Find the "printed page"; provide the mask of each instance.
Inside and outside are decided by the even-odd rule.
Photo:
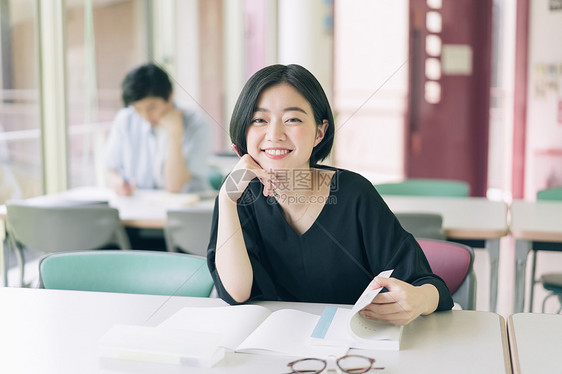
[[[374,298],[383,288],[371,289],[375,284],[373,280],[365,290],[351,309],[334,307],[332,306],[326,307],[313,332],[310,336],[310,340],[313,345],[330,346],[347,346],[352,348],[369,349],[390,349],[395,350],[399,349],[399,342],[402,328],[390,324],[385,322],[368,320],[362,317],[358,312],[371,303]],[[380,272],[379,277],[389,277],[393,271],[391,270]]]
[[[248,336],[258,326],[264,321],[271,312],[267,308],[256,305],[238,305],[236,306],[214,307],[185,307],[160,324],[160,327],[174,329],[181,329],[195,332],[212,333],[216,333],[221,335],[221,346],[234,351]]]
[[[378,349],[386,348],[393,349],[398,349],[402,328],[386,322],[370,320],[365,318],[358,312],[368,305],[383,288],[371,289],[377,283],[373,280],[360,297],[349,314],[346,325],[349,333],[354,339],[353,348]],[[393,270],[389,270],[380,273],[378,276],[387,278],[391,275]]]
[[[314,346],[310,344],[309,338],[319,318],[317,315],[296,310],[284,309],[272,313],[237,349],[238,352],[243,352],[269,354],[276,354],[300,357],[316,357],[323,358],[332,355],[339,357],[346,354],[348,347],[320,346]]]
[[[367,287],[354,305],[351,312],[353,316],[355,314],[371,303],[374,298],[378,295],[382,289],[381,287],[374,289],[372,289],[373,286],[377,286],[377,284],[374,279],[373,279]],[[393,271],[393,269],[379,273],[378,277],[389,278]]]

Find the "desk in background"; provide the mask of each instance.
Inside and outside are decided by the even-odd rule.
[[[159,190],[136,190],[133,196],[117,196],[111,189],[91,187],[80,187],[60,193],[40,196],[26,200],[31,203],[39,205],[51,205],[66,202],[106,202],[111,206],[119,210],[120,219],[128,230],[160,230],[158,234],[162,242],[164,237],[161,231],[165,227],[167,210],[172,208],[177,209],[199,209],[212,210],[214,206],[214,196],[217,192],[211,191],[207,194],[174,194]],[[0,286],[7,284],[7,250],[2,243],[5,233],[6,205],[0,205]],[[160,248],[165,249],[165,244],[161,244]],[[139,247],[136,249],[148,249]]]
[[[525,302],[526,268],[527,260],[531,247],[533,241],[557,243],[562,243],[562,202],[556,201],[546,201],[542,200],[533,202],[517,200],[511,204],[511,222],[510,229],[512,236],[516,239],[515,248],[515,258],[514,313],[523,312]],[[535,284],[531,280],[531,287]]]
[[[562,315],[556,314],[544,314],[518,313],[508,317],[508,329],[510,350],[513,370],[514,374],[541,373],[558,373],[562,372],[562,323]]]
[[[507,205],[502,202],[495,202],[482,198],[413,197],[407,196],[382,196],[394,212],[426,212],[442,214],[445,235],[449,238],[455,240],[471,240],[484,241],[484,246],[488,250],[490,258],[490,311],[496,311],[497,300],[500,239],[508,233],[507,218]],[[129,228],[150,229],[161,229],[165,227],[167,209],[183,207],[187,209],[207,209],[212,210],[214,206],[214,196],[206,196],[198,199],[197,195],[185,194],[171,194],[164,191],[146,190],[137,190],[133,196],[127,197],[116,196],[114,192],[108,189],[89,187],[81,187],[57,194],[32,198],[37,203],[48,203],[59,200],[90,200],[109,201],[110,205],[118,209],[124,225]],[[0,220],[5,214],[5,207],[0,207]]]
[[[507,203],[492,201],[487,199],[470,197],[465,198],[396,196],[384,195],[384,199],[393,212],[438,213],[443,217],[443,229],[447,238],[453,240],[484,241],[484,245],[490,256],[490,300],[489,311],[496,311],[497,307],[498,280],[500,243],[500,239],[508,234],[507,211]]]
[[[287,373],[286,365],[293,357],[227,353],[224,359],[211,369],[197,368],[186,366],[168,366],[122,362],[112,362],[109,366],[97,356],[98,341],[113,324],[140,324],[154,326],[165,320],[183,307],[205,307],[226,305],[219,299],[176,297],[36,289],[0,288],[0,354],[0,372],[21,373],[114,373],[132,371],[139,373]],[[504,319],[495,313],[468,311],[448,311],[420,317],[404,329],[401,351],[359,351],[377,359],[377,365],[385,366],[388,373],[511,373],[511,368]],[[272,309],[292,308],[314,313],[321,314],[324,304],[265,302],[259,304]]]

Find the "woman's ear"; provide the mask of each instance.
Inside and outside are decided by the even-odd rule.
[[[314,144],[314,146],[318,145],[323,139],[325,135],[328,128],[329,124],[328,120],[324,119],[322,122],[322,124],[317,126],[317,130],[316,137]]]

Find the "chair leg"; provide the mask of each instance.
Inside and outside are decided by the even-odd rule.
[[[17,287],[24,287],[24,279],[25,261],[25,257],[23,252],[23,248],[18,245],[13,235],[8,232],[7,235],[7,242],[9,246],[9,250],[13,251],[15,254],[19,269],[20,269],[19,280]]]
[[[536,274],[537,250],[532,250],[533,256],[531,271],[531,278],[530,291],[529,310],[532,314],[533,311],[534,291],[535,286],[537,282],[535,278]]]
[[[17,246],[14,250],[16,255],[18,265],[20,269],[20,276],[19,283],[18,287],[24,287],[24,278],[25,262],[25,258],[23,253],[23,249]]]
[[[542,306],[542,313],[545,313],[545,308],[547,300],[553,296],[557,296],[557,294],[553,292],[552,292],[546,296],[543,301]],[[558,295],[559,298],[559,300],[562,295]],[[562,300],[560,300],[561,302],[562,304]],[[560,311],[559,309],[559,311],[558,314]]]

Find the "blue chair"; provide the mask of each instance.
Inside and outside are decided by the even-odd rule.
[[[421,196],[450,197],[468,197],[470,188],[468,183],[460,181],[439,179],[413,179],[407,179],[401,182],[393,183],[378,184],[374,185],[378,192],[383,195],[398,195]]]
[[[213,281],[207,266],[206,259],[186,254],[152,251],[142,251],[99,250],[95,251],[75,251],[50,254],[40,261],[39,268],[41,287],[49,289],[56,289],[124,293],[162,295],[208,297],[213,287]]]

